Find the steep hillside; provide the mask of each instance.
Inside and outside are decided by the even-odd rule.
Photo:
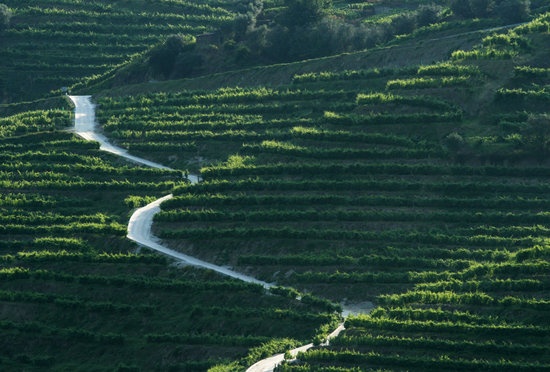
[[[119,64],[163,41],[170,35],[179,33],[197,35],[209,32],[232,20],[236,3],[226,2],[222,3],[174,1],[107,1],[103,0],[85,1],[53,0],[41,1],[39,6],[34,1],[2,0],[13,12],[9,27],[0,33],[0,53],[2,60],[0,71],[0,100],[10,102],[42,96],[48,92],[72,85],[94,75],[104,73]]]
[[[222,264],[230,264],[261,278],[346,302],[373,301],[380,306],[372,315],[349,318],[346,335],[336,339],[329,350],[311,351],[299,358],[302,364],[288,370],[320,370],[321,366],[348,369],[358,365],[395,369],[547,369],[548,278],[547,231],[548,131],[548,51],[550,18],[547,14],[528,24],[488,35],[473,51],[454,50],[448,61],[417,66],[328,71],[295,75],[292,84],[281,87],[234,88],[99,99],[101,120],[108,135],[138,153],[172,162],[177,168],[200,168],[203,183],[175,188],[176,198],[164,203],[156,221],[156,232],[165,242],[183,251]]]
[[[550,369],[548,244],[550,155],[549,79],[550,12],[546,0],[444,1],[398,0],[354,1],[230,0],[40,1],[0,1],[0,77],[0,126],[0,286],[1,370],[164,371],[241,371],[259,359],[313,340],[318,344],[341,319],[336,304],[376,303],[374,312],[348,317],[345,332],[328,346],[318,346],[279,368],[292,371],[422,370],[545,370]],[[125,237],[130,211],[169,193],[174,194],[155,218],[154,233],[175,249],[283,286],[269,291],[206,271],[177,265],[132,243]],[[170,166],[178,171],[150,169],[126,163],[71,133],[71,107],[58,89],[64,86],[95,97],[103,134],[133,154]],[[200,182],[191,186],[180,175],[200,172]]]
[[[2,160],[0,210],[0,307],[2,336],[0,358],[0,368],[5,371],[40,370],[100,371],[127,370],[204,370],[220,362],[245,357],[251,347],[259,349],[247,359],[251,365],[271,342],[286,339],[283,345],[294,345],[309,341],[323,325],[337,322],[339,318],[324,306],[265,293],[263,287],[225,278],[205,270],[175,267],[162,256],[139,250],[125,238],[129,210],[181,186],[181,173],[130,166],[99,151],[96,143],[79,140],[72,134],[59,130],[71,124],[67,110],[28,113],[1,119],[0,146]]]

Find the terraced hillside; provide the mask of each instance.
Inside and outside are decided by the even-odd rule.
[[[0,230],[0,326],[2,333],[0,368],[5,371],[40,370],[102,371],[109,370],[205,370],[216,363],[244,358],[250,365],[275,343],[293,345],[310,340],[321,327],[338,321],[338,317],[321,303],[306,303],[265,293],[263,287],[228,279],[206,270],[173,267],[166,258],[146,251],[136,251],[136,246],[125,239],[129,210],[158,197],[183,184],[181,173],[133,166],[99,151],[97,143],[84,141],[61,129],[71,125],[69,110],[31,112],[1,119]]]
[[[345,332],[328,346],[319,346],[278,368],[291,371],[424,370],[549,370],[548,181],[550,174],[549,62],[550,18],[547,1],[530,1],[535,20],[511,29],[496,27],[528,19],[527,1],[495,1],[495,9],[476,9],[490,18],[475,18],[472,9],[461,14],[458,1],[440,1],[417,10],[420,0],[359,3],[340,1],[314,15],[324,15],[318,24],[300,24],[300,17],[285,20],[293,1],[200,1],[169,0],[103,1],[46,0],[39,2],[3,0],[14,13],[8,28],[0,30],[0,90],[3,113],[21,112],[27,106],[52,108],[0,118],[0,286],[1,370],[240,371],[261,358],[313,340],[318,344],[341,320],[333,301],[347,303],[375,302],[373,313],[348,317]],[[146,83],[100,93],[98,118],[106,135],[135,154],[175,168],[177,172],[138,167],[99,151],[97,144],[80,140],[70,133],[71,109],[60,96],[24,103],[65,86],[100,89],[116,79],[128,84],[132,69],[147,69],[147,55],[132,60],[134,53],[162,52],[173,34],[204,35],[210,73],[252,65],[257,67],[178,81]],[[171,192],[175,195],[156,217],[154,232],[173,248],[284,286],[265,291],[261,286],[242,283],[205,271],[177,265],[130,242],[125,236],[130,211]],[[265,67],[261,64],[324,56],[328,46],[342,55]],[[180,175],[200,172],[201,182],[190,186]],[[523,6],[525,12],[509,13],[509,4]],[[221,28],[225,40],[207,44],[221,35],[210,32]],[[470,47],[487,34],[477,49]]]
[[[170,35],[179,33],[197,35],[211,32],[234,18],[235,12],[232,2],[186,1],[112,1],[96,0],[92,1],[50,0],[38,2],[13,0],[3,0],[3,4],[7,5],[13,12],[9,28],[1,33],[0,52],[3,61],[0,70],[0,96],[2,100],[15,101],[43,96],[49,92],[81,82],[86,78],[101,74],[130,59],[132,55],[142,52],[165,40]]]
[[[180,169],[200,169],[203,183],[177,186],[174,198],[164,203],[155,226],[157,235],[177,249],[222,264],[231,264],[262,279],[302,289],[340,301],[373,300],[379,307],[370,315],[351,317],[346,322],[347,331],[327,348],[310,351],[281,370],[366,370],[370,368],[420,370],[541,370],[549,368],[548,351],[548,201],[548,70],[549,15],[545,14],[527,25],[486,37],[480,47],[471,51],[455,51],[449,61],[407,68],[325,72],[296,75],[293,84],[283,88],[226,88],[213,91],[186,91],[100,99],[100,119],[108,135],[132,151],[170,162]]]
[[[50,0],[33,1],[5,0],[0,3],[2,12],[0,23],[0,103],[26,101],[57,93],[61,87],[88,87],[100,81],[105,86],[160,80],[172,76],[207,75],[211,73],[239,69],[244,67],[278,63],[366,49],[385,44],[399,35],[448,30],[450,35],[498,25],[519,22],[522,18],[511,20],[501,16],[498,11],[474,20],[460,18],[448,10],[446,1],[440,0],[427,4],[420,0],[397,1],[382,0],[366,3],[357,3],[341,0],[314,3],[323,7],[332,4],[317,15],[322,20],[321,25],[304,28],[299,24],[308,21],[302,17],[290,21],[291,15],[286,10],[293,1],[271,0],[212,0],[190,1],[178,0],[92,1]],[[175,72],[170,60],[180,52],[177,45],[170,44],[169,39],[174,36],[193,41],[192,46],[200,45],[198,53],[178,55]],[[542,0],[532,1],[532,13],[541,12],[547,7]],[[145,64],[156,64],[154,73],[147,73],[150,66],[140,66],[141,61]],[[158,52],[157,57],[149,58],[152,52]],[[104,79],[106,72],[114,81]],[[294,27],[289,22],[299,22]]]

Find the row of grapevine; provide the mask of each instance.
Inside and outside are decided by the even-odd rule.
[[[338,316],[322,302],[301,303],[294,298],[269,295],[261,286],[224,278],[210,271],[173,267],[164,256],[138,249],[125,238],[130,209],[141,206],[185,184],[184,172],[144,168],[121,162],[111,155],[100,152],[98,144],[78,139],[72,133],[61,131],[71,123],[69,111],[36,111],[4,118],[0,140],[2,165],[0,170],[0,309],[3,315],[0,359],[1,369],[18,370],[51,368],[73,370],[116,369],[122,366],[164,370],[186,368],[205,370],[222,360],[244,358],[249,348],[259,346],[273,337],[293,337],[296,343],[310,340],[321,325],[334,322]],[[163,361],[166,351],[174,356]],[[146,346],[149,353],[140,352]]]
[[[547,213],[548,167],[544,159],[537,165],[527,161],[528,131],[499,133],[505,120],[521,128],[531,117],[518,102],[508,105],[505,117],[487,110],[501,105],[495,87],[489,83],[497,57],[512,56],[519,51],[500,48],[499,37],[491,37],[480,54],[496,57],[489,61],[459,59],[458,51],[451,61],[405,69],[307,73],[295,76],[291,88],[230,88],[207,92],[151,93],[133,97],[100,99],[98,103],[107,132],[130,147],[155,148],[150,155],[160,160],[176,156],[175,165],[201,172],[202,183],[176,187],[173,199],[162,204],[152,229],[164,243],[205,259],[237,267],[262,279],[307,290],[338,301],[373,301],[381,307],[371,315],[347,318],[345,333],[346,345],[335,343],[300,356],[298,362],[280,367],[292,370],[351,370],[358,365],[384,369],[475,369],[547,369],[548,295]],[[363,345],[354,341],[368,336],[403,340],[426,339],[415,344],[382,342]],[[530,80],[545,85],[544,62],[531,66]],[[509,63],[501,67],[512,80],[526,78]],[[508,146],[498,162],[491,152],[499,145]],[[536,90],[534,85],[522,80],[522,86],[502,87],[508,89]],[[516,347],[528,352],[502,355],[503,350]],[[193,142],[193,148],[174,148],[176,142]],[[544,111],[539,101],[528,103]]]
[[[0,85],[0,96],[9,101],[28,96],[38,97],[53,90],[81,82],[83,77],[101,75],[127,60],[133,54],[143,52],[170,36],[177,33],[197,35],[213,31],[231,22],[237,14],[238,4],[180,1],[176,2],[160,1],[146,1],[137,3],[115,2],[100,0],[75,2],[52,0],[44,1],[38,6],[33,2],[6,0],[2,2],[13,11],[10,27],[3,31],[3,41],[0,51],[3,57]]]

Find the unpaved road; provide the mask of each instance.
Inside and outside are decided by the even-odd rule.
[[[265,288],[269,288],[274,285],[240,273],[228,268],[212,264],[184,254],[163,246],[159,239],[152,235],[151,229],[154,215],[160,211],[160,204],[174,196],[169,194],[135,211],[129,220],[127,237],[140,245],[154,250],[169,256],[186,264],[211,270],[230,277],[247,282],[261,285]],[[85,139],[99,142],[101,150],[117,155],[136,163],[160,169],[172,170],[171,168],[129,154],[126,150],[111,144],[106,137],[98,132],[95,117],[95,106],[91,101],[91,96],[69,96],[75,105],[75,133]],[[246,372],[270,372],[284,360],[284,354],[279,354],[260,361],[248,368]],[[372,310],[372,303],[365,302],[355,306],[344,305],[343,315],[347,317],[350,313],[365,312]],[[294,358],[299,352],[306,351],[315,345],[311,343],[289,351]],[[337,336],[345,328],[341,323],[338,328],[329,335],[327,341]],[[189,174],[188,179],[193,183],[198,182],[198,176]]]
[[[95,117],[95,106],[91,101],[91,96],[69,96],[75,105],[75,133],[87,140],[99,142],[101,150],[120,156],[130,161],[147,166],[160,169],[172,170],[172,169],[163,165],[140,158],[129,154],[128,151],[122,148],[112,145],[104,135],[98,133]]]
[[[272,284],[258,280],[257,279],[234,271],[229,268],[212,264],[184,254],[163,246],[156,237],[152,235],[151,230],[154,215],[160,211],[160,204],[166,200],[172,198],[171,194],[152,202],[144,207],[137,209],[131,216],[128,226],[128,232],[127,237],[132,240],[141,245],[157,251],[190,265],[212,270],[227,276],[251,283],[259,284],[268,289]],[[97,132],[97,124],[95,118],[95,105],[91,103],[91,96],[69,96],[75,105],[75,133],[85,139],[99,142],[101,150],[117,155],[136,163],[160,169],[172,170],[171,168],[128,154],[127,150],[121,148],[113,145],[108,141],[106,137]],[[187,178],[192,182],[197,182],[198,176],[191,175]]]
[[[154,215],[160,211],[160,203],[173,197],[170,194],[136,210],[132,215],[129,221],[127,237],[132,240],[141,245],[152,249],[167,255],[181,261],[186,264],[212,270],[227,276],[250,283],[260,284],[265,288],[270,288],[272,284],[264,282],[252,277],[234,271],[229,268],[215,265],[173,250],[164,246],[160,243],[159,239],[152,235],[151,230]]]
[[[156,237],[151,234],[151,228],[153,216],[160,211],[160,204],[165,200],[169,199],[173,195],[168,195],[146,206],[135,211],[130,219],[128,227],[128,238],[140,244],[165,254],[188,264],[213,270],[222,274],[251,283],[256,283],[268,288],[273,285],[236,272],[230,269],[208,263],[186,255],[163,246]],[[101,145],[100,149],[123,157],[137,163],[161,169],[171,169],[171,168],[128,154],[127,150],[114,146],[102,135],[96,132],[95,113],[95,106],[91,103],[90,96],[69,96],[75,105],[75,132],[85,139],[97,141]],[[284,360],[284,354],[279,354],[260,361],[248,368],[245,372],[270,372]],[[374,307],[371,302],[366,301],[358,304],[344,304],[342,316],[346,317],[351,314],[364,313],[370,312]],[[510,28],[521,24],[515,24],[474,31],[427,40],[432,42],[480,32],[493,31]],[[290,351],[294,358],[298,353],[310,349],[314,344],[308,344]],[[328,336],[327,342],[345,329],[342,323],[335,331]],[[198,176],[189,175],[188,179],[193,183],[198,182]]]
[[[281,353],[262,360],[256,363],[247,369],[246,372],[272,372],[276,366],[280,364],[284,359],[284,354]],[[327,336],[327,341],[321,345],[327,346],[332,338],[337,337],[345,328],[343,324],[340,324],[331,334]],[[289,351],[294,359],[300,352],[304,352],[308,350],[315,345],[311,343],[294,349]]]

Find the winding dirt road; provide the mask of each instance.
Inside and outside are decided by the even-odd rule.
[[[170,194],[134,211],[129,221],[127,237],[140,245],[154,250],[169,256],[189,265],[209,269],[230,277],[235,278],[250,283],[261,284],[265,289],[274,285],[234,271],[229,268],[212,264],[184,254],[164,246],[160,243],[159,239],[152,235],[151,230],[154,215],[160,211],[160,204],[164,201],[174,197]],[[111,144],[106,137],[97,132],[97,124],[95,118],[95,106],[91,101],[91,96],[69,96],[75,105],[75,133],[85,139],[99,142],[101,150],[120,156],[132,162],[151,167],[161,169],[172,170],[171,168],[129,154],[126,150]],[[198,176],[189,174],[188,179],[195,184],[198,180]]]
[[[69,96],[75,106],[75,129],[76,134],[87,140],[99,142],[101,150],[120,156],[132,162],[151,167],[161,169],[172,170],[172,169],[163,165],[140,158],[129,154],[128,151],[122,148],[112,145],[104,135],[98,133],[95,117],[95,106],[91,101],[91,96]]]
[[[164,246],[160,243],[159,239],[152,235],[151,230],[154,215],[160,211],[160,204],[164,201],[172,198],[172,194],[170,194],[136,210],[132,215],[129,221],[127,237],[132,240],[141,245],[157,251],[190,265],[212,270],[227,276],[250,283],[259,284],[266,288],[271,288],[272,284],[264,282],[252,277],[234,271],[229,268],[215,265],[173,250]]]
[[[285,360],[283,352],[281,353],[262,360],[256,363],[247,369],[246,372],[273,372],[274,368]],[[343,324],[340,324],[332,333],[327,336],[327,340],[320,346],[328,346],[331,339],[337,337],[345,328]],[[299,352],[304,352],[315,346],[311,343],[294,349],[289,351],[289,352],[295,360]]]
[[[174,196],[170,194],[134,211],[129,221],[127,237],[138,244],[169,256],[186,264],[212,270],[224,275],[247,282],[261,285],[265,288],[271,288],[273,284],[262,281],[227,268],[209,263],[163,246],[159,239],[154,236],[151,231],[154,215],[160,211],[160,204]],[[106,137],[98,132],[95,116],[95,106],[91,101],[91,96],[69,96],[75,106],[75,126],[74,130],[76,134],[87,140],[99,142],[101,150],[120,156],[135,163],[159,169],[174,170],[166,166],[131,155],[126,150],[111,144]],[[279,354],[260,361],[248,368],[246,372],[270,372],[284,360],[284,354]],[[307,350],[315,345],[311,343],[289,351],[294,357],[299,353]],[[328,336],[326,344],[345,329],[342,323],[338,328]],[[358,313],[357,309],[344,307],[343,315],[346,316],[351,313]],[[363,303],[368,305],[363,309],[359,309],[360,312],[368,312],[372,307],[372,303]],[[188,179],[193,183],[198,182],[198,176],[189,174]]]

